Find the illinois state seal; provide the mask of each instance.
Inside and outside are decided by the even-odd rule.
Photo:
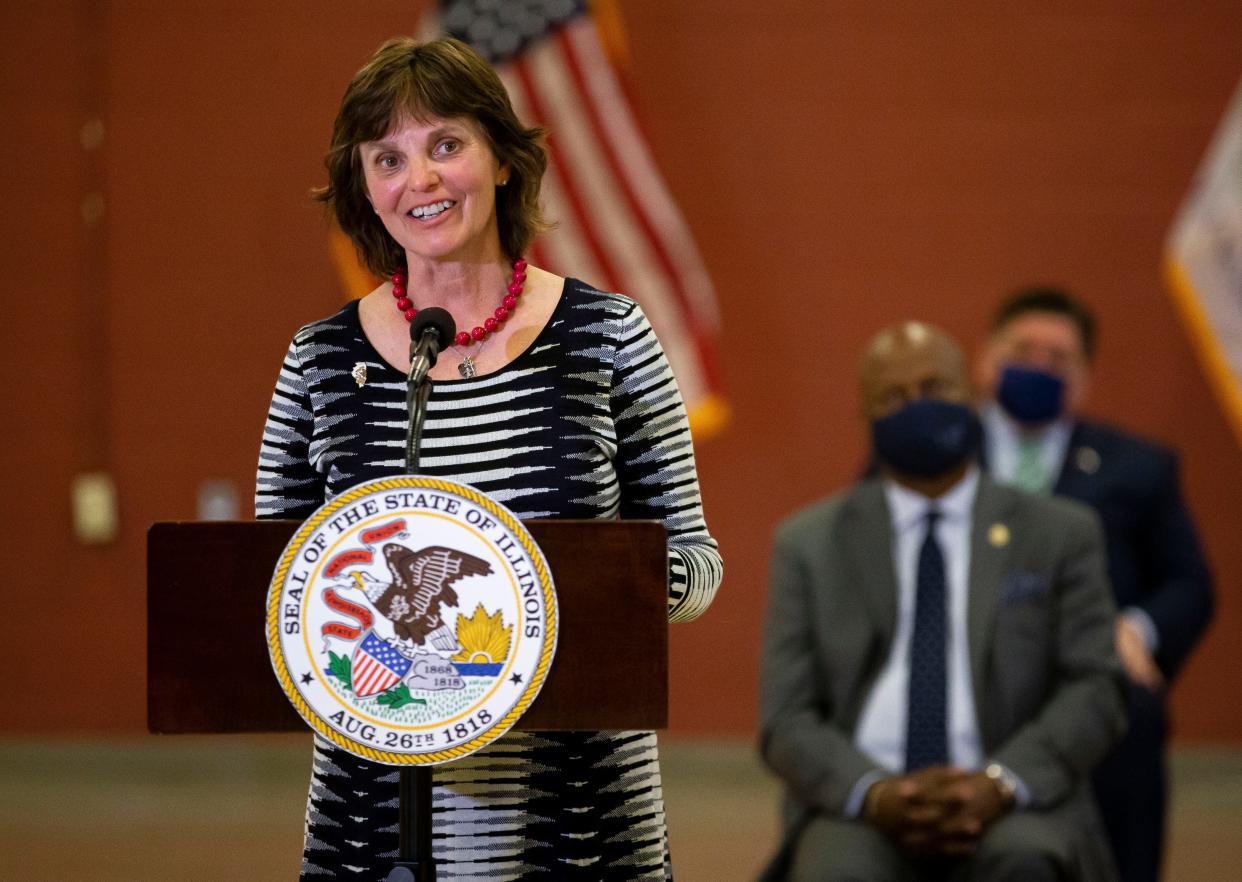
[[[366,759],[397,765],[430,764],[457,759],[492,742],[510,728],[538,695],[556,648],[558,610],[551,574],[537,545],[512,512],[467,485],[419,476],[401,476],[357,485],[328,502],[306,520],[282,553],[268,593],[266,631],[273,668],[287,697],[312,729],[336,744]]]

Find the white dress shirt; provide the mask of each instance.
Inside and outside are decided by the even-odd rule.
[[[1024,428],[1005,415],[997,404],[988,404],[981,409],[989,473],[1000,483],[1013,485],[1023,440],[1036,441],[1039,446],[1039,459],[1047,490],[1051,490],[1063,470],[1073,427],[1071,421],[1062,418],[1045,426],[1034,429]]]
[[[855,745],[881,767],[893,773],[903,773],[905,760],[909,671],[909,647],[913,628],[918,556],[926,534],[927,514],[933,508],[942,515],[934,526],[946,567],[948,631],[947,661],[949,762],[956,767],[974,770],[981,766],[982,757],[976,711],[974,706],[967,634],[967,613],[971,518],[979,480],[979,471],[973,466],[961,481],[935,501],[888,480],[884,487],[892,523],[894,540],[893,553],[898,592],[896,629],[890,653],[865,703],[855,734]]]

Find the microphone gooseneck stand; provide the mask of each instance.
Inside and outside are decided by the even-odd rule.
[[[405,473],[411,475],[419,474],[418,462],[422,431],[427,403],[430,393],[431,382],[425,378],[416,385],[411,380],[407,390],[407,408],[410,415],[406,436]]]
[[[399,771],[399,833],[398,856],[384,882],[436,882],[436,871],[432,848],[432,772],[430,766],[400,766]],[[453,340],[456,332],[454,320],[446,310],[433,307],[419,311],[411,325],[411,363],[407,387],[407,404],[409,416],[406,437],[405,474],[419,474],[419,448],[431,386],[428,373],[435,364],[441,348]]]

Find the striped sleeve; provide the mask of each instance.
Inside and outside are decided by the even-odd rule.
[[[642,310],[635,303],[621,315],[613,368],[610,397],[618,448],[614,463],[621,487],[620,517],[630,519],[655,519],[665,523],[669,544],[669,622],[688,621],[701,615],[712,602],[722,577],[723,565],[716,541],[708,533],[702,507],[692,442],[685,407],[663,349]]]
[[[313,429],[313,414],[309,390],[304,376],[296,338],[291,344],[281,369],[273,395],[263,435],[258,464],[255,498],[255,513],[257,518],[274,518],[305,519],[324,502],[325,478],[317,472],[310,460],[310,445]]]

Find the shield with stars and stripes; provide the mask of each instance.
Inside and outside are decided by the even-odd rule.
[[[351,680],[356,695],[361,699],[383,692],[398,684],[410,670],[412,662],[386,641],[370,630],[355,649],[351,662]]]

